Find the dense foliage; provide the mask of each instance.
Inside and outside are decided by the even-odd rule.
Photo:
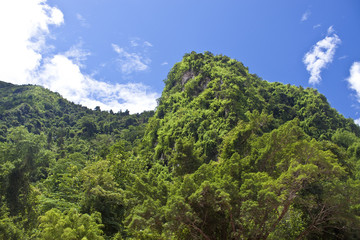
[[[352,119],[346,119],[330,106],[324,96],[312,89],[267,82],[252,74],[239,62],[224,56],[208,53],[200,54],[194,53],[184,55],[183,60],[175,65],[168,75],[156,112],[137,114],[105,112],[98,108],[92,110],[70,103],[56,94],[37,86],[17,86],[0,82],[0,239],[9,239],[360,239],[360,129]]]

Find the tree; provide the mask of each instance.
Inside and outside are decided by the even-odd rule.
[[[123,217],[124,213],[123,200],[120,190],[111,171],[111,166],[109,161],[105,160],[101,160],[90,164],[83,169],[79,174],[82,188],[81,207],[85,212],[90,213],[99,212],[101,215],[102,221],[104,225],[104,232],[108,235],[112,235],[121,230]]]
[[[39,232],[34,235],[38,238],[36,239],[56,240],[60,239],[67,240],[80,240],[85,239],[104,240],[103,233],[101,229],[103,226],[101,223],[101,218],[99,213],[94,213],[90,215],[86,214],[81,214],[75,209],[70,209],[64,212],[63,212],[55,208],[48,211],[42,216],[40,216],[39,221]]]

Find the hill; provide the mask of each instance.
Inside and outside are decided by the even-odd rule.
[[[252,114],[271,115],[271,119],[266,126],[262,126],[262,131],[269,132],[294,119],[298,119],[300,128],[308,135],[317,140],[330,140],[335,133],[342,130],[354,133],[358,138],[360,134],[359,128],[352,119],[346,119],[330,106],[325,97],[314,89],[298,87],[279,83],[270,83],[253,74],[249,74],[248,69],[239,62],[222,55],[214,56],[210,53],[200,54],[193,53],[185,55],[183,60],[175,65],[165,81],[166,85],[159,102],[155,116],[151,120],[145,137],[151,148],[155,148],[155,159],[161,158],[166,159],[176,144],[176,140],[192,139],[195,149],[202,149],[201,155],[205,162],[218,159],[224,137],[241,122],[249,122]]]
[[[38,86],[17,86],[0,82],[0,119],[1,131],[0,156],[1,202],[0,221],[1,237],[5,239],[122,239],[358,239],[360,235],[359,208],[360,200],[360,129],[352,119],[346,119],[329,105],[325,97],[313,89],[268,82],[253,74],[241,63],[226,56],[191,52],[169,72],[155,115],[149,112],[136,115],[103,112],[99,108],[92,110],[70,103],[58,95]]]
[[[26,128],[28,132],[36,134],[42,133],[48,135],[48,141],[63,141],[79,137],[84,140],[88,141],[99,135],[107,135],[112,137],[112,142],[121,139],[132,142],[142,137],[143,126],[147,121],[149,117],[153,115],[153,112],[145,112],[141,114],[136,114],[130,115],[128,110],[124,112],[120,111],[116,113],[103,111],[98,107],[94,110],[70,102],[63,98],[58,94],[39,86],[25,85],[20,86],[2,82],[0,82],[0,121],[1,135],[3,142],[7,134],[7,129],[22,126]]]

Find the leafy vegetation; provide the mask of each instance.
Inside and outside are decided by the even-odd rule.
[[[175,65],[165,81],[165,87],[155,112],[130,115],[128,111],[115,113],[88,109],[66,101],[57,94],[37,86],[17,86],[0,82],[0,230],[0,238],[9,239],[360,239],[360,129],[352,119],[346,119],[329,105],[325,97],[313,89],[267,82],[252,73],[241,63],[228,57],[209,53],[199,54],[193,52],[184,56],[183,60]]]

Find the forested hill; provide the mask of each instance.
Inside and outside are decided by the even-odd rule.
[[[7,129],[21,126],[25,127],[28,132],[38,134],[43,133],[48,136],[48,141],[54,140],[59,141],[70,138],[82,137],[82,139],[89,140],[96,136],[103,135],[107,135],[111,136],[115,139],[123,139],[131,142],[138,138],[142,137],[143,126],[137,127],[147,122],[149,117],[153,115],[153,111],[130,115],[129,111],[109,112],[103,111],[97,106],[94,111],[87,108],[73,103],[63,98],[58,94],[39,86],[25,85],[14,85],[0,81],[0,127],[1,131],[0,140],[4,140],[7,135]]]
[[[182,61],[176,64],[168,75],[165,88],[159,101],[155,117],[150,121],[145,139],[150,147],[155,149],[155,159],[168,159],[174,153],[173,149],[177,142],[189,141],[199,153],[203,161],[217,160],[223,149],[222,143],[228,133],[244,127],[253,120],[258,121],[255,125],[256,131],[263,133],[268,132],[279,127],[290,120],[298,121],[298,126],[308,135],[317,140],[331,140],[334,134],[345,131],[360,137],[360,129],[352,119],[346,119],[330,106],[325,97],[314,89],[298,87],[279,83],[270,83],[253,74],[249,74],[248,69],[241,63],[223,55],[214,56],[208,52],[204,54],[193,53],[185,55]]]
[[[133,115],[126,112],[114,113],[88,109],[66,101],[57,94],[37,86],[17,86],[0,82],[0,123],[1,127],[0,158],[0,239],[222,239],[360,239],[360,129],[352,119],[346,119],[330,106],[324,96],[313,89],[268,82],[249,72],[243,64],[226,56],[191,52],[173,67],[165,81],[165,86],[156,111]]]

